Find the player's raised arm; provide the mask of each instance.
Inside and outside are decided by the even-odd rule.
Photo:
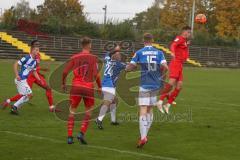
[[[126,66],[125,71],[130,72],[134,70],[134,68],[135,70],[137,66],[135,65],[137,64],[128,63]]]
[[[138,54],[136,52],[132,58],[131,62],[126,65],[125,71],[129,72],[135,70],[137,68],[137,64],[139,60]]]

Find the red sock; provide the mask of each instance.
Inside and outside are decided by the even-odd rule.
[[[68,127],[68,136],[71,137],[72,137],[74,125],[74,115],[69,115],[67,127]]]
[[[46,90],[46,95],[48,100],[49,106],[52,106],[53,105],[53,101],[52,90],[50,89],[48,90]]]
[[[161,92],[160,100],[164,100],[168,95],[172,88],[172,84],[171,86],[170,84],[166,83],[162,91]]]
[[[10,98],[11,103],[12,102],[17,101],[23,96],[19,94],[15,95],[15,96]]]
[[[85,134],[88,128],[89,124],[90,117],[90,113],[88,112],[86,112],[85,115],[84,119],[81,125],[80,131],[84,134]]]
[[[172,103],[176,98],[179,94],[179,92],[182,90],[180,89],[175,88],[173,92],[171,93],[169,98],[168,101],[169,104],[173,104]]]

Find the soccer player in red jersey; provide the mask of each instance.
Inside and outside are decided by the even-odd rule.
[[[165,84],[165,86],[160,97],[160,99],[157,104],[158,108],[162,113],[167,112],[165,113],[169,113],[169,109],[171,105],[179,94],[182,88],[183,82],[183,65],[185,61],[189,58],[189,42],[188,40],[191,36],[191,27],[187,26],[183,27],[181,35],[177,36],[170,46],[170,49],[172,53],[171,55],[172,57],[169,67],[170,72],[169,73],[169,82]],[[167,104],[163,105],[163,103],[165,98],[168,98]],[[173,89],[171,88],[174,88],[172,92],[169,92]]]
[[[37,66],[36,70],[38,74],[40,79],[41,79],[41,82],[37,80],[33,73],[33,72],[29,74],[28,79],[27,77],[27,82],[31,89],[34,83],[38,85],[40,87],[46,90],[46,95],[49,105],[49,111],[51,112],[58,111],[60,110],[55,110],[55,108],[53,104],[53,96],[51,88],[48,85],[43,74],[40,73],[40,71],[48,71],[48,69],[46,68],[41,68],[40,65],[40,60],[41,58],[39,52],[36,57],[37,65]],[[3,102],[3,107],[7,107],[12,102],[19,100],[22,96],[21,94],[18,94],[8,99]],[[38,41],[39,40],[33,40],[31,43],[32,46],[38,46],[40,45]]]
[[[83,50],[79,53],[72,56],[70,60],[66,65],[63,72],[62,77],[62,86],[65,91],[66,89],[66,79],[68,74],[73,70],[73,74],[74,76],[72,80],[72,84],[70,92],[70,106],[69,111],[70,111],[67,124],[68,128],[68,144],[73,144],[73,135],[72,137],[75,119],[74,115],[78,113],[76,113],[77,108],[82,99],[83,99],[85,107],[85,116],[83,120],[81,125],[79,135],[78,133],[77,139],[83,144],[87,144],[87,143],[84,137],[88,127],[91,115],[91,111],[94,105],[94,81],[96,81],[98,88],[99,93],[101,94],[101,81],[100,76],[98,72],[98,64],[97,57],[91,53],[91,41],[88,37],[84,37],[81,42]]]

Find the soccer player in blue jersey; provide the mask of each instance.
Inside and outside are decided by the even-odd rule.
[[[140,139],[139,140],[137,146],[139,148],[143,147],[146,142],[147,144],[147,135],[153,121],[153,106],[156,106],[157,100],[157,94],[162,86],[164,74],[168,69],[167,63],[164,56],[163,52],[158,50],[152,46],[153,38],[153,36],[149,33],[145,33],[143,38],[144,40],[144,48],[141,49],[136,52],[131,61],[126,67],[126,71],[130,71],[134,70],[137,66],[137,64],[139,64],[141,68],[141,74],[138,103],[140,107],[139,118]]]
[[[109,52],[111,53],[106,54],[105,59],[105,65],[104,74],[102,82],[103,101],[98,118],[96,119],[96,123],[99,129],[103,129],[102,122],[108,110],[110,109],[111,119],[111,124],[114,125],[119,125],[119,124],[116,120],[116,109],[117,105],[116,88],[118,78],[122,70],[124,70],[126,66],[127,65],[122,62],[121,63],[121,58],[120,47],[118,46],[116,46],[114,50],[115,51]]]
[[[16,76],[15,81],[19,94],[23,96],[11,107],[11,113],[17,115],[19,107],[21,107],[22,104],[28,101],[32,98],[32,91],[30,87],[27,82],[27,78],[32,71],[34,75],[40,83],[42,83],[40,78],[36,71],[37,61],[36,62],[36,57],[39,52],[39,47],[38,45],[34,45],[36,41],[32,41],[31,44],[31,49],[30,53],[19,60],[15,62],[14,67],[14,71]],[[18,70],[19,68],[20,65],[20,70]]]

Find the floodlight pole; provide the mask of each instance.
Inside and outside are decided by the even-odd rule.
[[[192,18],[191,23],[192,35],[194,31],[194,24],[195,12],[196,2],[197,1],[193,0],[192,11]]]
[[[3,8],[0,8],[0,17],[4,16],[3,15]]]
[[[102,8],[104,11],[104,26],[105,26],[107,22],[106,23],[107,19],[107,5],[105,5],[104,8]]]

